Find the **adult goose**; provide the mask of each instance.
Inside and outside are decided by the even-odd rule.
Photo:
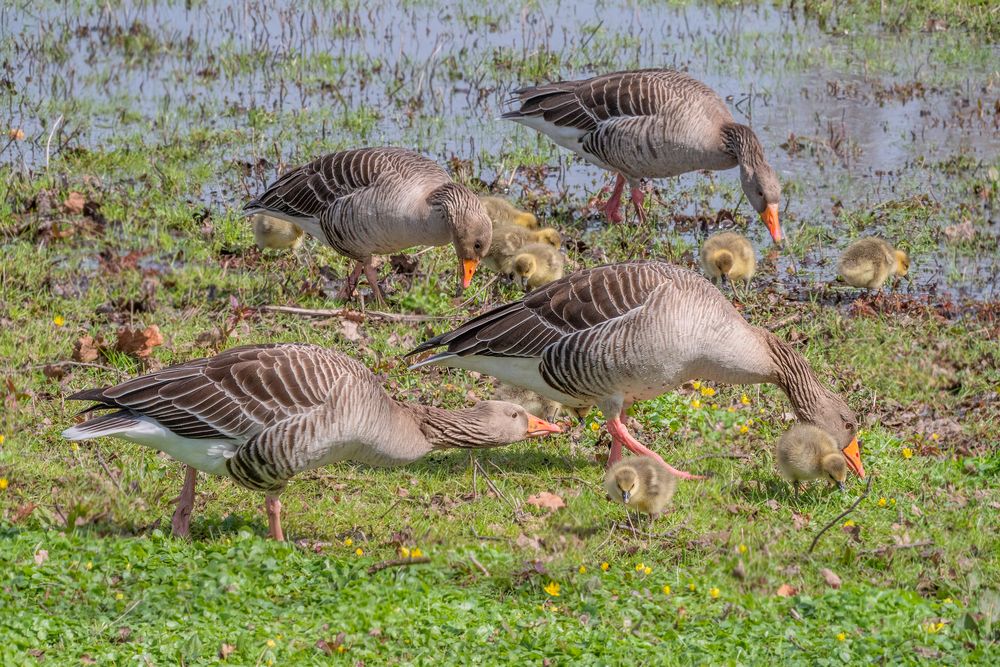
[[[489,250],[492,236],[492,224],[485,208],[479,198],[465,186],[454,182],[442,167],[420,154],[402,148],[363,148],[328,154],[284,174],[259,196],[244,206],[245,215],[264,214],[291,222],[328,244],[341,254],[355,260],[357,264],[345,283],[340,298],[350,298],[363,271],[379,303],[384,300],[372,262],[372,255],[395,253],[417,245],[437,246],[453,244],[459,259],[459,278],[463,288],[468,287],[479,263]]]
[[[608,466],[620,459],[622,445],[637,454],[652,456],[681,478],[693,477],[666,464],[660,457],[637,441],[625,427],[626,411],[634,402],[656,397],[694,378],[730,383],[773,383],[785,391],[798,418],[828,431],[844,451],[854,472],[864,477],[856,438],[857,418],[841,397],[824,387],[801,354],[769,331],[749,324],[715,286],[692,271],[661,262],[639,261],[580,270],[534,291],[520,301],[500,306],[418,346],[410,355],[446,345],[445,350],[413,365],[439,364],[477,371],[531,390],[544,397],[577,409],[596,404],[608,419],[607,428],[613,439]]]
[[[485,401],[467,409],[448,410],[395,400],[387,394],[376,377],[364,366],[341,353],[303,343],[236,347],[218,355],[176,365],[114,386],[77,392],[68,398],[96,402],[85,411],[109,409],[114,411],[76,425],[62,432],[69,441],[114,436],[165,452],[190,466],[172,523],[176,535],[188,535],[197,471],[229,477],[244,487],[265,493],[270,536],[282,541],[279,495],[293,475],[346,459],[375,466],[396,466],[415,461],[435,449],[494,447],[557,431],[558,427],[526,413],[520,406],[500,401]]]
[[[558,82],[522,88],[513,92],[521,106],[501,115],[543,133],[591,163],[617,174],[616,183],[604,210],[612,221],[621,222],[620,204],[625,181],[630,185],[632,201],[641,220],[645,217],[640,179],[670,177],[697,170],[724,170],[739,166],[742,187],[749,201],[762,218],[775,242],[782,238],[778,212],[781,190],[778,178],[766,159],[761,142],[750,127],[736,123],[725,103],[711,88],[685,73],[661,68],[611,73],[583,80]]]

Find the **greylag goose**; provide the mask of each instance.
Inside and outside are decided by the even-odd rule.
[[[633,437],[625,426],[626,411],[634,402],[656,397],[696,378],[728,383],[774,383],[783,390],[800,420],[820,426],[835,436],[856,473],[864,477],[856,436],[857,418],[841,397],[824,387],[801,354],[768,330],[750,325],[716,287],[692,271],[657,261],[638,261],[580,270],[530,293],[522,300],[500,306],[418,346],[411,355],[446,345],[446,349],[411,366],[439,364],[482,372],[574,408],[597,404],[607,419],[606,427],[613,439],[608,464],[618,462],[623,445],[634,453],[653,457],[681,478],[693,476],[673,468]]]
[[[906,276],[909,268],[909,256],[903,251],[895,248],[883,239],[868,236],[853,243],[844,251],[838,262],[838,273],[848,284],[854,287],[873,289],[880,289],[890,276]]]
[[[512,273],[524,291],[530,291],[562,277],[564,272],[564,257],[560,251],[545,243],[531,243],[520,248],[513,259]]]
[[[579,81],[564,81],[522,88],[514,92],[521,106],[501,115],[549,136],[554,142],[599,167],[617,173],[615,187],[604,209],[611,221],[621,222],[620,204],[625,181],[629,183],[632,200],[641,220],[645,217],[640,179],[670,177],[697,170],[724,170],[739,166],[742,187],[751,204],[762,218],[775,242],[782,238],[778,212],[781,187],[775,172],[766,160],[761,142],[750,127],[737,123],[721,98],[708,86],[685,73],[673,70],[652,69],[611,73]]]
[[[504,198],[493,196],[481,196],[480,198],[494,226],[515,225],[531,230],[538,229],[539,223],[535,215],[517,208]]]
[[[709,237],[702,246],[700,258],[702,268],[707,277],[714,282],[718,282],[723,279],[749,282],[755,273],[756,261],[754,250],[750,241],[740,234],[735,232],[720,232]]]
[[[256,245],[261,249],[270,249],[283,250],[288,249],[295,250],[301,245],[303,233],[302,229],[288,221],[264,215],[259,214],[252,217],[252,224]]]
[[[844,457],[839,454],[835,440],[824,430],[808,424],[796,424],[779,439],[776,449],[776,459],[781,476],[792,483],[796,496],[798,496],[800,481],[827,478],[834,482],[843,490],[845,486],[847,467]]]
[[[86,411],[108,409],[115,411],[65,429],[63,436],[71,441],[112,435],[164,452],[190,466],[174,520],[174,533],[186,536],[194,497],[195,470],[228,477],[246,488],[265,492],[270,536],[282,541],[279,495],[293,475],[345,459],[375,466],[396,466],[415,461],[435,449],[493,447],[561,430],[513,404],[487,400],[467,409],[447,410],[392,399],[369,369],[343,354],[317,346],[301,344],[278,344],[234,348],[215,356],[176,365],[114,386],[77,392],[68,399],[97,402]]]
[[[656,519],[663,511],[672,498],[676,489],[677,478],[657,462],[648,457],[629,457],[619,461],[606,471],[604,487],[609,499],[649,515],[651,519]]]
[[[341,296],[348,299],[353,293],[358,279],[363,271],[378,301],[383,301],[371,255],[395,253],[417,245],[437,246],[453,244],[460,263],[459,277],[463,288],[468,287],[479,263],[490,248],[492,226],[486,210],[476,194],[463,185],[453,182],[446,171],[434,162],[412,151],[398,148],[363,148],[328,154],[284,174],[258,197],[245,205],[244,214],[249,215],[261,213],[289,221],[328,244],[341,254],[355,260],[357,264],[345,283]]]

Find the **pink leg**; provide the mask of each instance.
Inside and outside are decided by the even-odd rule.
[[[631,199],[637,213],[640,223],[644,223],[646,219],[646,213],[644,208],[645,192],[640,188],[631,188]]]
[[[619,441],[628,449],[635,454],[650,457],[659,462],[673,474],[683,479],[705,479],[705,477],[678,470],[666,463],[658,454],[647,448],[639,442],[629,433],[622,420],[626,416],[624,412],[619,416],[608,421],[607,428],[613,439],[612,456],[615,448],[614,442]],[[609,464],[611,461],[611,455],[609,455]],[[619,458],[620,456],[620,444],[619,446]]]
[[[605,213],[610,220],[615,223],[620,223],[623,219],[621,211],[621,202],[623,190],[626,182],[624,176],[617,174],[615,185],[609,198],[604,207]]]
[[[345,280],[343,287],[337,296],[338,299],[346,301],[351,299],[353,297],[358,280],[365,267],[364,263],[358,262],[352,272]]]
[[[283,533],[280,520],[281,501],[277,495],[267,495],[265,498],[265,507],[268,515],[269,531],[269,536],[277,541],[284,541]]]
[[[188,537],[190,532],[190,520],[194,505],[195,497],[195,486],[197,478],[197,469],[187,465],[185,475],[185,480],[180,494],[177,499],[177,504],[172,519],[172,532],[175,537]]]
[[[379,306],[383,306],[385,303],[383,294],[379,285],[377,273],[372,263],[371,257],[364,263],[363,268],[365,275],[376,301]]]
[[[608,469],[622,458],[622,448],[623,440],[616,437],[612,432],[612,442],[606,466]],[[609,433],[611,430],[609,427]]]

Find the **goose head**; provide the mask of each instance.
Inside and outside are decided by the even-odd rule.
[[[561,428],[529,413],[522,407],[511,402],[490,400],[480,402],[471,408],[462,411],[461,418],[463,429],[471,434],[470,441],[478,443],[483,446],[504,445],[530,438],[561,432]]]
[[[471,190],[457,183],[447,183],[433,191],[428,200],[433,212],[442,218],[451,229],[452,241],[458,257],[460,281],[463,288],[468,288],[479,264],[489,251],[492,238],[492,224],[485,208],[480,200]]]
[[[764,161],[752,167],[741,165],[741,185],[749,201],[766,226],[775,243],[780,243],[783,237],[779,221],[779,207],[781,195],[781,187],[776,173],[772,167]]]
[[[894,271],[895,275],[902,277],[907,275],[910,264],[910,260],[906,252],[902,250],[897,249],[894,250],[895,260],[895,266]]]
[[[856,415],[839,396],[830,393],[825,401],[812,407],[811,413],[806,421],[822,429],[832,436],[837,443],[847,466],[862,479],[866,477],[860,454],[860,450],[857,436],[858,420]]]

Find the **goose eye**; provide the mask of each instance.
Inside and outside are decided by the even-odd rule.
[[[853,430],[856,426],[851,422],[849,421],[845,423],[845,429],[849,431]]]
[[[516,420],[518,416],[516,412],[515,412],[511,414],[511,417]]]
[[[474,245],[474,249],[477,251],[481,250],[482,246],[481,242],[477,241]]]

